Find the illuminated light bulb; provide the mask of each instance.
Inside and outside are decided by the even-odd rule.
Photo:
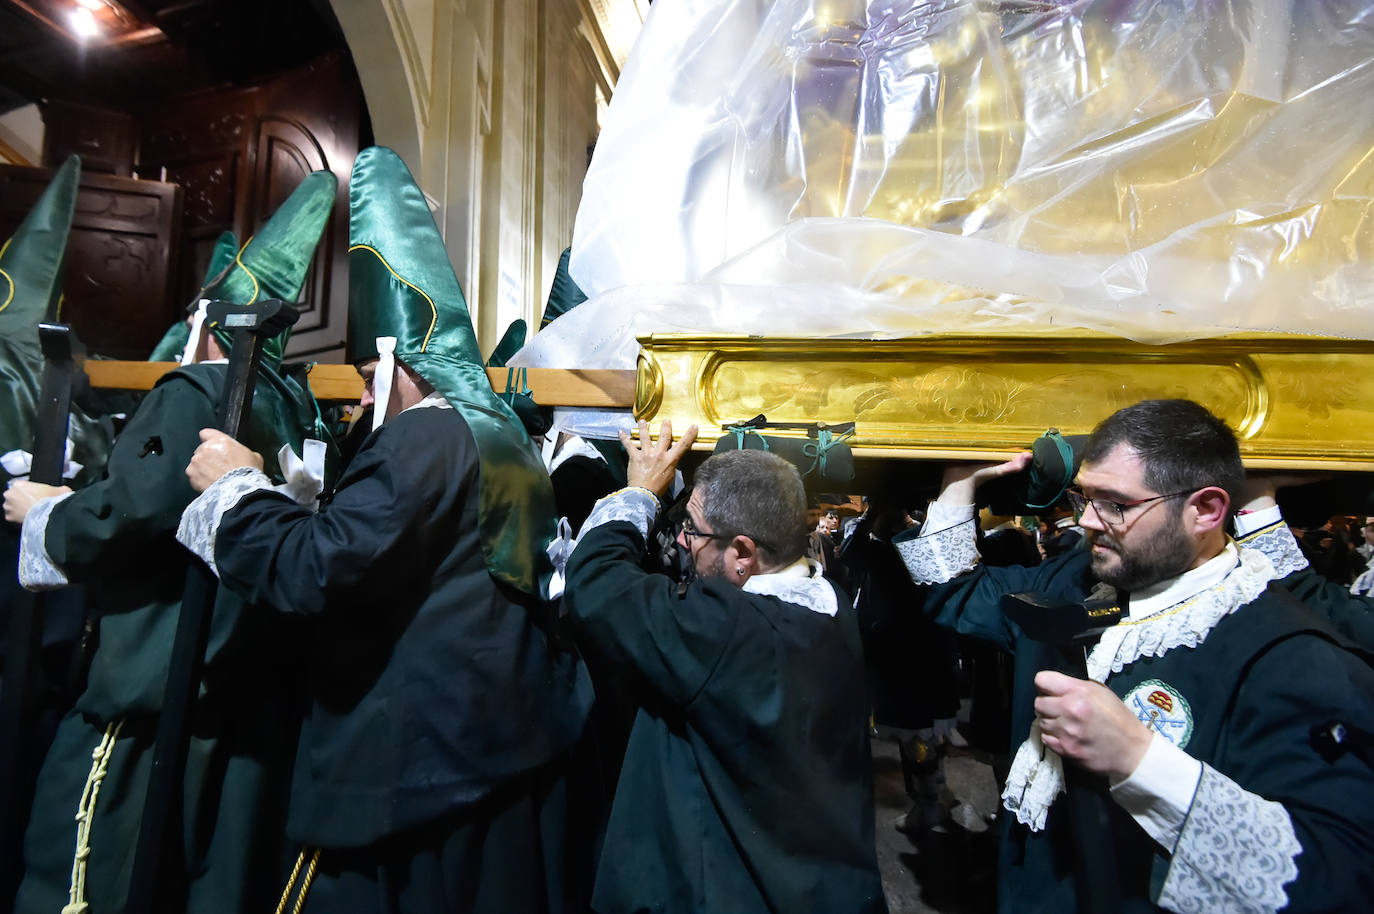
[[[98,34],[99,28],[94,16],[90,10],[83,7],[74,11],[71,15],[70,20],[73,28],[77,35],[84,39],[92,37]]]

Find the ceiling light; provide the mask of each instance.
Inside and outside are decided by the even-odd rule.
[[[83,7],[72,12],[70,19],[73,29],[78,36],[84,39],[96,36],[99,32],[99,27],[91,10]]]

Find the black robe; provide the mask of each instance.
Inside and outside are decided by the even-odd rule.
[[[631,523],[612,522],[584,532],[567,568],[566,606],[582,633],[615,661],[630,664],[642,679],[644,698],[625,755],[595,885],[593,907],[601,914],[629,912],[778,912],[828,914],[885,910],[874,846],[872,782],[864,675],[856,621],[842,594],[836,618],[718,581],[697,581],[681,596],[669,578],[640,570],[643,538]]]
[[[345,870],[395,867],[397,840],[452,853],[455,833],[501,832],[493,821],[510,803],[482,804],[498,794],[538,790],[535,774],[565,752],[582,732],[591,698],[586,672],[574,655],[558,647],[548,607],[499,585],[487,571],[478,534],[478,454],[471,432],[457,410],[426,406],[404,412],[367,437],[330,498],[315,515],[269,489],[249,494],[223,515],[214,553],[223,586],[281,612],[310,618],[309,711],[301,735],[287,826],[289,837],[305,845],[324,847],[320,868],[325,872],[333,850],[352,849]],[[536,889],[546,873],[536,847],[540,830],[533,821],[502,847],[474,846],[473,854],[495,855]]]
[[[60,910],[67,901],[76,831],[74,818],[92,765],[92,752],[106,733],[119,729],[91,825],[86,897],[109,913],[123,910],[174,636],[190,555],[174,538],[182,510],[195,496],[184,472],[204,427],[213,427],[227,371],[223,363],[186,366],[164,377],[144,400],[113,447],[103,478],[53,506],[42,538],[48,555],[71,581],[86,584],[99,604],[98,647],[92,658],[87,685],[60,726],[38,782],[25,851],[26,877],[17,900],[16,911]],[[185,910],[214,912],[272,905],[280,889],[283,812],[300,711],[294,627],[244,605],[242,600],[221,588],[216,595],[199,701],[194,710],[184,793],[184,872],[190,880]],[[245,442],[267,455],[269,472],[282,442],[300,452],[303,433],[313,425],[314,408],[300,389],[263,371],[257,388]],[[166,872],[169,882],[182,874]]]
[[[1374,874],[1367,862],[1374,853],[1374,772],[1350,754],[1328,765],[1311,745],[1309,729],[1334,716],[1367,730],[1374,729],[1374,669],[1318,615],[1288,593],[1287,578],[1219,622],[1199,647],[1175,647],[1159,657],[1143,657],[1108,677],[1106,685],[1121,698],[1150,679],[1168,683],[1194,706],[1194,734],[1185,751],[1251,792],[1284,805],[1304,850],[1297,858],[1298,877],[1286,886],[1290,910],[1342,910],[1374,893]],[[941,585],[927,585],[926,611],[942,624],[998,644],[1016,654],[1012,746],[1025,740],[1034,716],[1034,673],[1053,664],[1044,647],[1027,639],[1001,611],[1001,594],[1031,590],[1070,600],[1082,599],[1095,584],[1087,549],[1077,549],[1032,568],[983,566]],[[999,910],[1011,912],[1071,912],[1076,910],[1072,843],[1067,828],[1067,806],[1062,797],[1050,808],[1044,832],[1032,833],[1005,815],[999,862]],[[1170,857],[1121,809],[1111,803],[1110,817],[1124,912],[1159,910],[1154,902],[1168,872]]]

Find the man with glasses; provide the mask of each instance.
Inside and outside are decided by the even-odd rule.
[[[1002,799],[1015,818],[1002,837],[999,890],[1003,911],[1072,911],[1077,909],[1067,807],[1055,797],[1065,789],[1064,763],[1107,777],[1113,801],[1110,817],[1122,911],[1166,909],[1176,911],[1354,910],[1374,889],[1374,772],[1353,753],[1320,753],[1312,731],[1334,720],[1363,733],[1374,728],[1374,674],[1363,656],[1279,582],[1303,567],[1294,542],[1279,525],[1257,529],[1239,545],[1225,531],[1245,479],[1235,435],[1221,421],[1190,400],[1156,400],[1123,409],[1100,424],[1088,442],[1070,499],[1086,536],[1085,545],[1034,568],[978,566],[972,526],[974,491],[982,482],[1025,469],[1029,454],[999,465],[950,467],[921,535],[897,545],[915,581],[930,587],[925,607],[939,622],[1017,651],[1014,740],[1020,743]],[[1087,652],[1087,681],[1036,667],[1033,646],[1000,609],[1003,594],[1034,591],[1069,601],[1108,595],[1124,603],[1128,614]]]
[[[642,569],[646,542],[677,463],[695,439],[695,426],[674,445],[668,422],[655,442],[641,421],[638,442],[621,433],[628,455],[628,487],[601,500],[587,519],[566,570],[565,605],[579,632],[605,656],[634,670],[641,683],[640,705],[627,748],[594,887],[593,908],[600,914],[628,912],[884,912],[885,908],[875,851],[867,702],[858,627],[848,600],[805,559],[807,501],[797,469],[772,453],[742,449],[711,457],[699,466],[676,537],[693,572],[684,583]]]

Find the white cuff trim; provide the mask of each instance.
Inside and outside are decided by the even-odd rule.
[[[1292,533],[1284,521],[1279,508],[1275,506],[1236,516],[1236,543],[1244,550],[1259,552],[1267,557],[1274,567],[1277,578],[1282,578],[1309,567],[1309,563]]]
[[[921,535],[913,539],[897,542],[896,547],[914,582],[918,584],[937,584],[944,583],[974,569],[978,560],[975,529],[973,525],[973,506],[948,506],[933,502],[929,507]]]
[[[273,490],[272,482],[262,471],[252,467],[238,467],[228,472],[192,501],[183,511],[177,532],[177,540],[205,562],[218,577],[218,571],[214,559],[217,532],[224,514],[237,505],[244,496],[257,490]]]
[[[627,521],[635,525],[647,544],[649,530],[657,516],[659,505],[657,497],[647,489],[636,487],[627,487],[604,497],[597,502],[578,534],[578,541],[584,538],[587,532],[598,526],[615,521]]]
[[[63,570],[54,562],[45,547],[46,529],[52,509],[73,493],[65,493],[37,501],[27,514],[21,528],[18,568],[19,581],[23,587],[31,591],[41,591],[52,590],[67,586],[70,582]]]
[[[1284,886],[1298,876],[1296,858],[1302,851],[1288,813],[1282,805],[1249,792],[1211,767],[1204,765],[1194,801],[1183,828],[1157,903],[1175,912],[1273,912],[1286,907],[1288,900]]]
[[[1280,508],[1276,505],[1259,509],[1243,514],[1237,514],[1235,520],[1235,530],[1237,539],[1241,539],[1258,530],[1282,522],[1282,516]]]
[[[1156,732],[1143,758],[1136,768],[1127,778],[1111,787],[1111,796],[1165,851],[1173,853],[1202,773],[1202,764]]]

